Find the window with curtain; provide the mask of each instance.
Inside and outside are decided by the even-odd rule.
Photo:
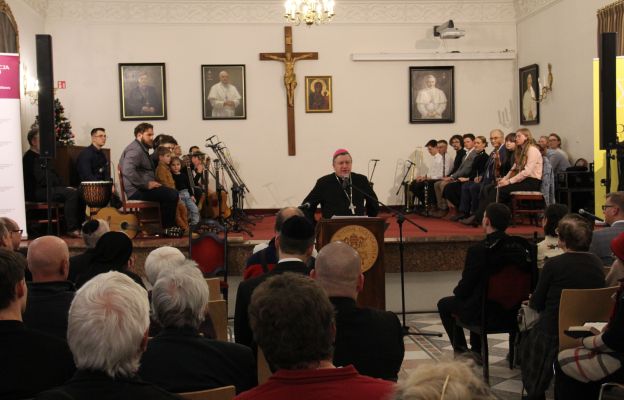
[[[598,39],[599,44],[598,49],[600,49],[600,42],[601,34],[607,32],[617,32],[617,38],[618,36],[616,54],[619,56],[624,55],[624,40],[622,40],[622,36],[624,23],[624,0],[619,0],[602,8],[597,11]]]
[[[0,0],[0,53],[19,53],[19,41],[17,25],[12,13],[8,5],[5,0]]]

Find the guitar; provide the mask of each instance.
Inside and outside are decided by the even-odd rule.
[[[126,214],[120,212],[116,209],[112,207],[104,207],[98,211],[94,218],[106,221],[112,231],[123,232],[131,239],[135,238],[140,231],[139,221],[136,215],[128,213]]]

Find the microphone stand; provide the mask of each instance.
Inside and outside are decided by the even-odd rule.
[[[410,164],[403,177],[401,183],[401,185],[397,191],[395,195],[399,194],[402,187],[404,190],[404,203],[405,205],[404,212],[408,213],[411,211],[408,204],[408,196],[407,189],[408,191],[406,179],[408,175],[412,168],[415,164],[409,160],[406,161],[410,163]]]
[[[413,335],[442,337],[442,333],[414,332],[410,332],[409,327],[406,323],[405,288],[405,283],[404,254],[403,223],[406,221],[423,232],[428,232],[427,229],[411,220],[402,213],[393,209],[354,185],[349,181],[347,185],[354,189],[365,197],[369,201],[374,201],[392,214],[396,219],[399,229],[399,247],[401,294],[401,310],[403,335],[406,336]]]

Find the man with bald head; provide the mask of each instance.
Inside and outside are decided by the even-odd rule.
[[[404,352],[403,332],[399,321],[394,313],[356,306],[357,294],[363,289],[364,277],[361,271],[361,257],[350,245],[337,241],[328,244],[319,251],[314,270],[310,274],[327,293],[336,311],[336,333],[333,363],[337,366],[345,366],[353,364],[360,374],[382,379],[396,381],[403,360]]]
[[[68,312],[75,293],[75,288],[73,283],[67,280],[69,268],[69,253],[67,245],[63,240],[55,236],[43,236],[34,240],[29,247],[27,257],[28,268],[32,275],[32,282],[28,283],[29,296],[23,319],[26,326],[65,339],[67,330]]]

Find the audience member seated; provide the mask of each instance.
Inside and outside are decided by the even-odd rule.
[[[32,282],[28,282],[28,297],[27,306],[23,316],[24,324],[29,328],[38,330],[66,340],[68,312],[75,293],[74,283],[67,280],[69,265],[69,252],[67,244],[61,239],[55,236],[42,236],[31,242],[28,249],[27,259],[28,267],[32,275]]]
[[[540,136],[536,143],[539,148],[544,150],[548,149],[548,144],[549,146],[548,140],[548,136]]]
[[[555,133],[551,133],[548,138],[548,145],[547,156],[552,166],[554,174],[556,175],[560,172],[564,172],[568,168],[570,167],[570,163],[569,158],[567,153],[561,149],[561,138]]]
[[[424,208],[425,204],[431,207],[437,207],[435,198],[434,183],[442,179],[447,171],[445,170],[446,154],[441,155],[438,150],[438,142],[434,139],[427,141],[425,146],[432,159],[431,164],[425,175],[417,176],[410,184],[410,190],[419,202],[419,208]]]
[[[275,246],[275,240],[280,233],[283,222],[293,216],[304,216],[303,212],[298,207],[286,207],[279,210],[276,216],[274,228],[275,236],[267,243],[262,243],[255,246],[253,250],[253,254],[247,259],[245,269],[243,273],[243,279],[245,280],[262,275],[273,270],[278,261],[277,250]]]
[[[71,377],[75,369],[71,354],[65,341],[47,334],[26,327],[22,321],[22,315],[27,303],[27,290],[24,274],[26,267],[26,260],[20,255],[10,250],[0,248],[0,395],[1,399],[19,399],[32,397],[39,392],[61,384]]]
[[[455,173],[459,168],[466,156],[467,152],[464,148],[463,139],[461,135],[454,135],[450,138],[449,142],[451,146],[455,151],[455,156],[453,159],[453,164],[451,170],[447,172],[443,178],[448,178],[450,175]],[[443,179],[434,183],[434,191],[436,199],[437,212],[431,214],[434,216],[444,216],[448,210],[448,207],[446,201],[443,197],[443,192],[444,186],[450,182],[450,179],[445,180]]]
[[[199,329],[206,316],[209,298],[209,289],[202,274],[194,262],[190,261],[178,267],[161,272],[153,288],[151,300],[153,313],[157,321],[163,328],[161,332],[148,342],[147,349],[142,357],[139,375],[144,380],[158,385],[171,392],[189,392],[234,385],[239,393],[257,386],[257,376],[256,361],[251,349],[242,345],[214,340],[202,336]]]
[[[558,347],[558,321],[560,297],[563,289],[584,289],[601,288],[605,286],[605,277],[600,260],[593,254],[588,252],[592,236],[592,227],[586,219],[576,214],[568,214],[558,223],[559,244],[565,253],[547,260],[528,305],[540,314],[535,324],[522,339],[520,346],[520,353],[523,385],[528,394],[528,399],[543,399],[552,377],[552,366],[557,357]]]
[[[624,278],[624,232],[613,239],[610,246],[614,257],[614,261],[606,277],[606,286],[609,287],[616,286],[620,284],[620,280]]]
[[[543,169],[542,170],[542,176],[540,190],[544,198],[545,207],[555,203],[555,174],[553,173],[553,169],[549,160],[546,154],[546,150],[540,147],[540,152],[542,156]]]
[[[477,213],[477,221],[481,220],[483,211],[488,204],[495,202],[510,203],[511,193],[515,191],[540,191],[543,168],[543,160],[540,151],[534,141],[530,130],[524,128],[516,130],[516,148],[513,157],[515,161],[510,171],[501,179],[496,183],[484,187],[483,202],[480,201],[479,209]]]
[[[396,381],[404,356],[403,330],[397,317],[393,312],[358,307],[356,303],[357,297],[364,285],[364,277],[361,271],[361,259],[358,253],[350,246],[342,242],[338,241],[327,244],[320,251],[311,275],[327,293],[335,309],[336,329],[333,364],[337,366],[347,366],[352,364],[360,374],[377,378]]]
[[[75,283],[78,276],[89,269],[91,264],[96,245],[101,236],[110,231],[109,225],[105,220],[97,219],[92,219],[84,222],[81,231],[82,237],[87,249],[83,253],[70,257],[69,262],[69,269],[68,280]]]
[[[447,203],[450,209],[449,214],[444,217],[444,219],[455,221],[468,217],[469,213],[460,209],[461,201],[461,196],[463,188],[478,184],[485,173],[486,167],[489,157],[485,150],[487,146],[487,139],[483,136],[477,136],[474,141],[474,149],[470,154],[475,154],[471,168],[467,176],[459,177],[454,181],[450,183],[444,188],[443,197],[447,199]]]
[[[11,239],[11,246],[12,250],[17,251],[20,249],[21,237],[23,230],[19,228],[19,226],[16,221],[12,220],[11,218],[5,217],[0,217],[0,223],[4,225],[8,231]]]
[[[278,263],[272,271],[257,277],[241,282],[237,291],[234,320],[235,342],[251,347],[255,351],[256,347],[249,323],[248,310],[253,291],[269,277],[287,272],[291,272],[308,275],[309,269],[306,263],[312,252],[314,245],[314,228],[307,218],[299,216],[292,216],[284,221],[281,232],[276,238],[275,243],[278,253]]]
[[[568,212],[567,206],[560,204],[552,204],[546,208],[542,224],[544,232],[544,239],[537,244],[537,262],[538,268],[543,268],[544,263],[550,258],[562,254],[563,250],[559,246],[559,241],[557,231],[557,227],[560,221]]]
[[[117,271],[126,274],[139,285],[144,286],[140,277],[128,269],[133,265],[134,261],[132,254],[133,249],[132,240],[124,233],[111,231],[104,234],[98,241],[94,250],[92,261],[88,270],[84,272],[77,277],[76,286],[79,288],[96,275],[110,271]]]
[[[481,378],[476,375],[469,365],[463,362],[456,361],[452,362],[439,362],[435,364],[422,364],[412,371],[407,378],[398,384],[393,398],[391,400],[495,400],[496,398]]]
[[[69,312],[68,343],[78,369],[72,378],[61,386],[39,394],[35,399],[42,400],[71,399],[75,400],[126,399],[179,399],[179,397],[169,393],[154,385],[142,381],[136,376],[141,356],[146,347],[148,339],[147,334],[149,322],[149,306],[146,291],[127,276],[118,272],[113,271],[95,276],[77,292]]]
[[[0,248],[3,248],[9,250],[13,250],[13,247],[10,233],[7,226],[1,221],[0,222]]]
[[[612,317],[603,331],[592,336],[583,338],[581,342],[582,346],[574,349],[566,349],[559,353],[558,361],[555,365],[556,370],[555,379],[555,395],[557,399],[598,399],[601,383],[612,382],[624,383],[624,371],[622,367],[624,360],[624,282],[622,282],[616,296]]]
[[[150,288],[154,286],[159,276],[162,272],[177,268],[186,261],[184,254],[177,248],[169,246],[162,246],[150,252],[146,258],[144,263],[145,275]]]
[[[462,321],[468,323],[480,322],[483,287],[487,282],[488,277],[497,268],[502,268],[505,264],[501,261],[512,256],[518,259],[526,258],[526,247],[521,247],[505,233],[511,221],[511,213],[508,207],[499,203],[492,203],[487,208],[482,221],[482,225],[486,234],[485,240],[471,246],[468,250],[461,279],[453,291],[454,295],[440,299],[437,305],[441,320],[456,355],[465,355],[472,358],[479,363],[481,362],[481,340],[480,335],[470,331],[470,339],[471,353],[469,353],[463,329],[456,322],[456,316]],[[490,322],[500,324],[508,321],[507,315],[492,310],[488,316]]]
[[[79,229],[82,218],[80,216],[80,200],[78,192],[75,188],[64,186],[61,179],[55,171],[51,162],[48,163],[46,170],[43,169],[41,164],[40,155],[40,149],[39,126],[33,125],[27,135],[27,139],[31,148],[23,154],[23,174],[25,194],[26,201],[37,202],[47,202],[47,189],[46,171],[49,180],[50,188],[51,200],[64,203],[64,213],[68,235],[74,237],[79,237]]]
[[[613,259],[610,247],[611,241],[617,236],[624,231],[624,191],[612,192],[606,195],[605,203],[602,207],[605,222],[609,227],[598,229],[594,232],[591,244],[589,251],[599,257],[604,265],[608,266],[613,263]]]
[[[308,400],[326,399],[339,400],[384,400],[390,397],[394,386],[392,382],[360,375],[352,365],[336,369],[332,362],[332,347],[336,332],[336,324],[334,318],[334,308],[322,288],[314,281],[300,274],[287,273],[269,278],[254,291],[249,309],[249,316],[254,336],[267,359],[277,370],[267,382],[249,391],[240,394],[236,399],[273,400],[287,399]]]
[[[516,132],[511,132],[505,136],[505,144],[504,144],[506,155],[504,160],[501,165],[500,176],[505,176],[511,169],[515,161],[514,155],[516,147]]]

